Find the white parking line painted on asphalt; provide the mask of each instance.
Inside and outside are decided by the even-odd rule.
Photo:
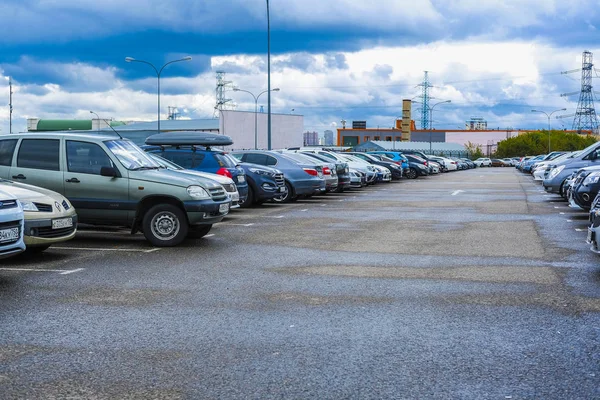
[[[63,272],[59,273],[62,275],[66,275],[82,271],[85,269],[83,268],[80,268],[72,270]]]
[[[569,222],[573,222],[573,220],[566,219],[568,220],[565,221]]]
[[[208,234],[204,236],[202,237],[205,238],[216,236],[215,235],[215,234]]]
[[[268,218],[281,219],[285,217],[282,215],[278,215],[280,216],[263,216],[263,218]]]
[[[112,248],[105,248],[83,247],[72,247],[52,246],[51,249],[60,250],[66,250],[97,251],[110,251],[133,252],[141,252],[148,253],[160,250],[160,248],[144,249],[134,249],[116,248],[118,249]]]
[[[555,209],[559,209],[561,207],[555,206],[554,207]]]
[[[336,200],[339,202],[343,202],[346,200],[342,199],[340,200]]]
[[[240,226],[249,227],[254,225],[254,223],[241,224],[233,223],[222,223],[224,224],[220,224],[220,226],[227,225],[236,226]]]
[[[565,213],[563,212],[558,213],[561,215],[565,215]]]
[[[51,269],[28,268],[18,268],[0,267],[0,270],[8,271],[23,272],[50,272],[63,274],[68,274],[81,271],[84,268],[81,268],[73,270]]]
[[[303,209],[299,211],[304,212],[308,211],[308,209],[307,209]]]
[[[464,192],[463,190],[457,190],[455,191],[450,195],[454,196]]]
[[[576,228],[575,231],[580,232],[587,231],[587,229],[584,229]]]

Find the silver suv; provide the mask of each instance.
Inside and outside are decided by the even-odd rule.
[[[214,181],[162,168],[141,149],[130,140],[111,135],[99,134],[55,133],[23,133],[0,136],[0,178],[26,183],[52,190],[65,196],[77,210],[79,223],[130,227],[132,234],[142,231],[146,239],[155,246],[174,246],[182,242],[186,236],[201,237],[207,234],[214,223],[221,221],[229,211],[231,200],[222,186]]]

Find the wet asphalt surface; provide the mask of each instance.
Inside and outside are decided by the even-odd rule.
[[[380,185],[348,193],[328,195],[287,205],[268,204],[248,210],[235,210],[205,238],[186,242],[177,248],[154,249],[139,235],[131,236],[125,231],[80,231],[75,240],[52,248],[38,257],[3,260],[0,266],[0,399],[345,399],[600,399],[600,260],[585,244],[587,214],[572,209],[513,168],[484,168]]]

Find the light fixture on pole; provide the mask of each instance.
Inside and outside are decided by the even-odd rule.
[[[232,89],[235,91],[244,92],[249,94],[254,98],[255,102],[255,112],[254,110],[255,118],[255,134],[254,149],[257,150],[257,136],[258,138],[257,131],[257,118],[258,108],[257,106],[259,97],[263,94],[272,91],[277,91],[281,90],[279,88],[275,88],[270,90],[266,90],[256,95],[249,91],[237,88]]]
[[[429,129],[430,127],[429,134],[430,154],[432,154],[432,134],[433,126],[432,122],[433,120],[432,118],[433,110],[437,105],[447,103],[451,103],[451,100],[445,100],[447,101],[442,101],[435,104],[429,108],[430,118]]]
[[[544,112],[546,111],[538,110],[531,110],[531,112],[542,113],[546,115],[547,116],[548,124],[548,153],[552,152],[551,151],[550,130],[551,130],[550,119],[552,115],[556,112],[562,111],[566,111],[566,108],[561,108],[563,109],[558,109],[553,111],[549,113]]]
[[[269,0],[266,0],[267,16],[267,48],[268,52],[267,56],[268,72],[268,83],[267,87],[268,99],[267,135],[268,139],[268,150],[272,150],[271,135],[271,77],[270,42],[270,19]]]
[[[151,63],[147,61],[141,60],[136,59],[131,57],[126,57],[125,60],[127,62],[137,62],[147,64],[153,68],[157,76],[157,95],[158,99],[157,124],[157,130],[159,134],[160,132],[160,77],[163,70],[167,65],[178,62],[189,61],[193,60],[191,56],[183,57],[185,58],[170,61],[166,63],[159,69],[158,69]]]

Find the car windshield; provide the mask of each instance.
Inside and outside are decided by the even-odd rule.
[[[104,142],[111,153],[112,152],[126,169],[130,170],[159,169],[161,166],[139,147],[129,140],[112,140]]]
[[[223,154],[223,156],[229,160],[234,166],[238,166],[236,165],[240,164],[240,160],[236,158],[232,155],[228,153]]]
[[[290,159],[297,163],[306,164],[313,164],[317,165],[321,163],[317,160],[314,160],[306,156],[300,154],[294,153],[286,153],[281,155],[284,157]]]
[[[154,161],[158,163],[161,167],[174,170],[180,170],[184,169],[184,168],[178,165],[173,162],[155,154],[149,153],[147,153]]]

